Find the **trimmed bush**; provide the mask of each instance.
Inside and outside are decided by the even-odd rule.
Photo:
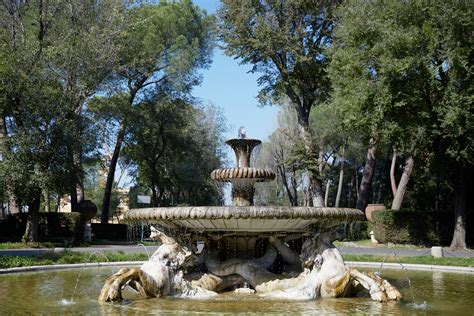
[[[431,245],[449,245],[453,236],[454,222],[454,214],[446,212],[431,212],[404,210],[396,211],[390,210],[373,212],[373,217],[375,221],[374,228],[375,237],[382,243],[386,243],[391,242],[397,244],[414,244],[430,246]],[[467,242],[473,234],[468,230]],[[473,227],[470,225],[470,218],[468,218],[467,227]]]
[[[92,223],[91,228],[95,239],[116,240],[127,240],[127,225],[123,224],[107,224]]]
[[[75,212],[65,213],[57,213],[50,212],[46,213],[39,213],[38,234],[38,239],[41,241],[50,241],[56,239],[69,239],[73,237],[77,228],[76,226],[80,218],[80,214]],[[12,241],[20,241],[22,236],[25,232],[28,215],[27,213],[18,213],[9,216],[0,223],[1,235],[2,239]]]

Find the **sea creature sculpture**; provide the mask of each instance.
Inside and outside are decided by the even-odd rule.
[[[269,245],[264,255],[259,258],[243,259],[234,258],[221,262],[217,261],[215,248],[207,248],[199,254],[194,253],[185,245],[179,243],[176,238],[171,237],[153,227],[150,238],[159,240],[161,245],[147,262],[139,268],[123,269],[107,279],[99,297],[100,301],[122,301],[122,288],[127,285],[146,297],[166,297],[164,296],[203,298],[212,296],[230,289],[252,288],[258,296],[291,299],[313,299],[319,297],[349,297],[366,288],[372,299],[376,301],[400,300],[402,297],[398,290],[387,281],[372,273],[364,273],[347,266],[332,241],[340,236],[338,232],[328,231],[316,234],[304,242],[299,256],[277,237],[272,236],[268,237]],[[274,263],[278,253],[290,264],[301,266],[302,271],[297,277],[283,278],[269,271]],[[204,263],[205,269],[186,276],[184,270],[200,263]],[[212,242],[206,242],[206,246],[212,245]]]

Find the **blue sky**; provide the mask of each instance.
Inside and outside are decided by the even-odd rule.
[[[202,84],[193,90],[193,95],[201,99],[205,102],[210,102],[222,108],[229,124],[230,128],[226,136],[229,138],[237,137],[238,128],[244,125],[248,137],[265,140],[276,127],[277,115],[279,108],[274,106],[259,107],[256,97],[259,90],[257,83],[258,74],[252,74],[247,72],[251,69],[251,65],[239,65],[239,61],[225,55],[222,50],[216,48],[214,52],[213,61],[209,69],[201,71],[203,78]],[[220,1],[210,0],[195,0],[194,3],[202,7],[210,14],[215,13]]]

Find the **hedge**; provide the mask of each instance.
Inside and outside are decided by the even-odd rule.
[[[91,226],[94,238],[100,239],[111,240],[127,240],[127,225],[123,224],[106,224],[92,223]]]
[[[50,212],[46,213],[39,213],[38,234],[38,241],[50,241],[56,239],[73,239],[76,230],[76,226],[80,218],[80,214],[75,212],[65,213],[57,213]],[[25,232],[28,215],[27,213],[16,213],[18,214],[9,215],[7,218],[0,222],[0,234],[2,239],[10,241],[20,241]]]
[[[429,246],[436,245],[449,246],[453,235],[454,225],[454,214],[447,212],[431,212],[407,210],[401,210],[397,211],[389,210],[384,211],[378,211],[373,213],[374,222],[374,233],[375,237],[379,242],[386,243],[390,242],[398,244],[413,244]],[[466,239],[468,243],[471,243],[473,234],[468,228]],[[468,217],[467,228],[471,227],[472,218]]]

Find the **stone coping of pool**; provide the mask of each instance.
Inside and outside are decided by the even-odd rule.
[[[138,222],[143,221],[151,222],[170,229],[177,228],[202,232],[230,231],[250,233],[255,232],[283,232],[287,233],[308,231],[315,225],[323,225],[328,228],[346,222],[365,221],[365,216],[363,212],[357,209],[343,208],[334,208],[267,206],[205,206],[203,207],[164,207],[133,209],[126,212],[124,216],[126,220]]]
[[[404,263],[389,263],[373,262],[345,261],[346,264],[350,266],[365,267],[371,267],[397,269],[419,270],[428,271],[430,270],[434,271],[447,272],[459,272],[466,273],[464,272],[474,273],[474,267],[451,266],[443,265],[414,264]]]
[[[88,263],[66,264],[61,264],[37,266],[16,267],[14,268],[0,269],[0,275],[4,274],[8,274],[30,272],[34,272],[54,270],[74,269],[87,268],[134,266],[139,266],[146,261],[124,261],[122,262],[110,262]],[[403,269],[429,271],[449,272],[466,273],[474,273],[474,267],[449,266],[443,265],[412,264],[385,263],[375,262],[344,261],[348,266],[359,267],[374,267],[378,268],[382,267],[392,269]]]

